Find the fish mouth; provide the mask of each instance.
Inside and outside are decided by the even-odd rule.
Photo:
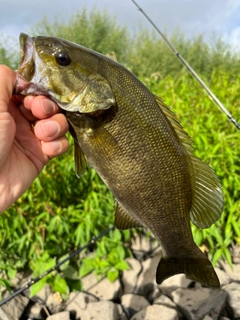
[[[38,60],[36,54],[36,50],[35,50],[33,38],[27,35],[28,34],[21,33],[19,38],[20,46],[20,61],[18,69],[16,73],[16,82],[14,88],[13,94],[20,94],[25,95],[29,94],[36,95],[48,95],[48,93],[39,85],[39,81],[37,76],[37,72],[38,68],[37,69]]]
[[[21,33],[19,37],[20,47],[20,67],[24,67],[25,65],[29,63],[29,62],[33,57],[33,47],[34,49],[33,43],[33,39],[29,36],[27,34]]]

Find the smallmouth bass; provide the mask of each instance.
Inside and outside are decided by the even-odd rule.
[[[18,77],[15,90],[15,94],[32,95],[44,94],[50,96],[62,109],[70,124],[70,130],[75,142],[75,154],[76,172],[78,176],[83,174],[88,163],[94,168],[111,191],[116,199],[115,224],[118,229],[145,227],[149,229],[161,244],[163,254],[157,267],[156,280],[158,284],[170,276],[184,272],[188,278],[211,287],[219,287],[219,280],[210,261],[194,243],[190,225],[190,218],[197,227],[207,228],[220,218],[223,206],[223,197],[219,181],[210,167],[192,154],[191,140],[185,132],[174,115],[161,99],[155,96],[129,71],[121,65],[105,56],[91,50],[59,38],[38,36],[32,38],[25,34],[20,34],[21,60],[17,73]]]

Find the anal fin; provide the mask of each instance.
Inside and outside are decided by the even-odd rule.
[[[117,206],[115,212],[115,225],[118,229],[122,230],[134,228],[142,228],[143,226],[140,222],[131,217],[129,213],[128,213],[123,209],[119,203],[117,203]]]

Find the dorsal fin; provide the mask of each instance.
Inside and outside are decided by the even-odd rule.
[[[156,101],[158,105],[165,115],[171,124],[185,148],[189,153],[192,153],[193,149],[194,150],[192,146],[192,140],[189,136],[184,130],[179,121],[174,114],[167,105],[165,105],[162,99],[156,96],[154,96]]]
[[[208,165],[192,154],[193,149],[192,144],[192,140],[184,130],[172,111],[167,107],[161,99],[155,96],[155,100],[167,118],[174,129],[180,140],[183,145],[188,153],[191,165],[190,170],[192,189],[192,204],[190,212],[190,217],[192,221],[197,227],[202,228],[207,228],[209,227],[220,218],[223,208],[223,196],[220,183],[217,177],[213,171]]]

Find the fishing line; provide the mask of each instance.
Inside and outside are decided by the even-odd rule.
[[[57,269],[66,262],[71,259],[85,249],[96,243],[100,239],[111,231],[115,229],[115,226],[112,226],[104,231],[98,236],[97,237],[93,237],[90,242],[84,246],[78,249],[70,254],[64,259],[60,261],[53,267],[44,272],[43,274],[35,278],[29,280],[27,284],[24,286],[18,289],[11,295],[1,301],[0,302],[0,307],[5,304],[24,291],[29,288],[34,284],[41,280],[41,279],[45,277],[52,272]]]
[[[197,80],[202,87],[206,90],[211,100],[213,100],[228,117],[231,122],[239,129],[240,129],[240,125],[237,121],[231,114],[224,106],[221,102],[208,87],[204,82],[198,75],[194,70],[188,63],[175,48],[169,41],[166,37],[155,24],[150,18],[137,3],[135,0],[132,0],[132,1],[138,9],[145,17],[159,34],[174,53],[177,57],[182,63]]]

